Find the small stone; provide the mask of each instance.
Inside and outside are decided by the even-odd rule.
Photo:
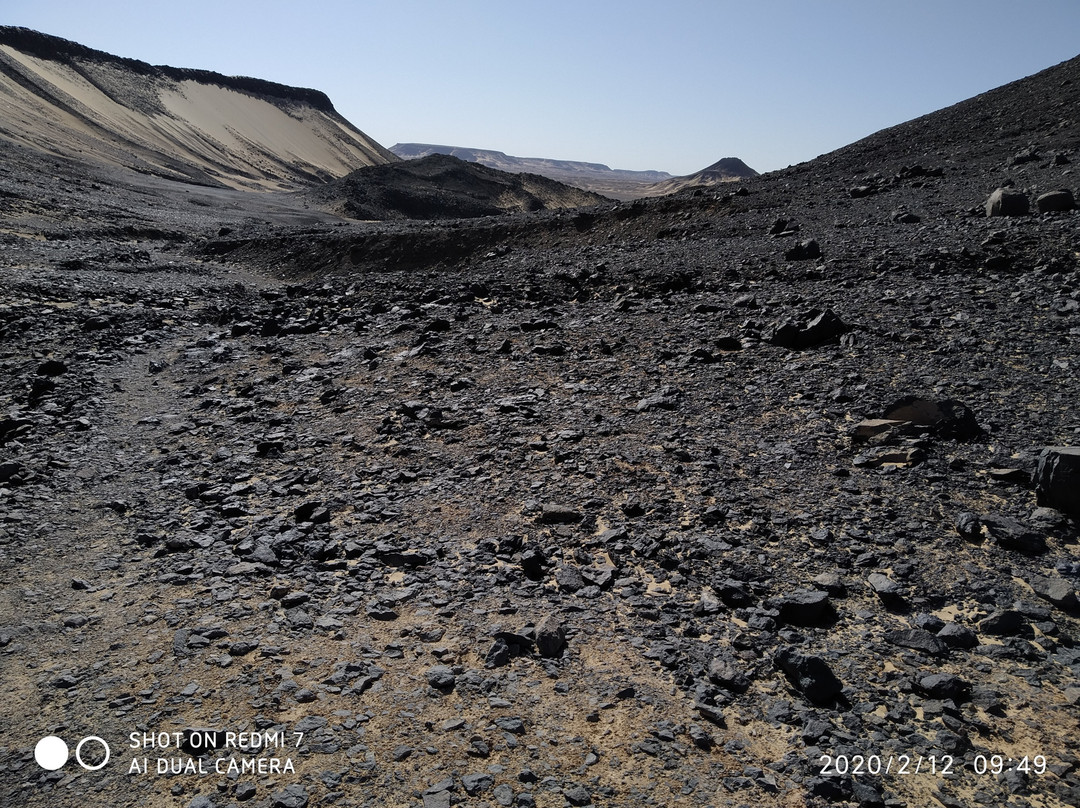
[[[842,598],[847,596],[847,589],[840,574],[835,572],[827,572],[816,576],[813,580],[814,585],[826,591],[832,597]]]
[[[585,582],[581,572],[577,567],[569,566],[561,566],[556,572],[555,579],[561,591],[569,593],[577,592],[585,587]]]
[[[271,799],[271,804],[276,808],[304,808],[308,805],[309,799],[306,788],[300,784],[290,784],[281,791],[272,794]]]
[[[498,805],[503,806],[509,806],[513,805],[514,799],[514,794],[512,788],[508,785],[504,783],[496,786],[492,792],[492,796]]]
[[[946,653],[949,647],[945,641],[922,629],[910,629],[908,630],[890,631],[885,633],[884,638],[892,644],[934,655],[941,655]]]
[[[1047,548],[1045,536],[1014,519],[997,515],[983,515],[981,521],[987,533],[998,545],[1004,549],[1029,555],[1036,555],[1045,552]]]
[[[715,742],[711,735],[699,725],[693,724],[688,728],[687,733],[695,745],[699,748],[707,751],[713,748]]]
[[[804,350],[828,343],[838,342],[841,336],[851,329],[830,308],[812,317],[809,321],[803,322],[786,321],[777,327],[770,341],[774,345],[795,350]]]
[[[965,649],[975,648],[978,644],[978,639],[976,633],[971,629],[953,622],[949,622],[944,625],[941,630],[937,632],[936,636],[950,646],[954,648]]]
[[[820,247],[817,241],[809,238],[794,245],[785,252],[785,259],[791,261],[820,259],[822,255]]]
[[[422,795],[422,800],[423,808],[451,808],[451,795],[449,791],[445,790],[432,793],[426,793]]]
[[[456,684],[456,677],[452,669],[447,666],[439,665],[431,668],[425,673],[425,678],[429,685],[435,689],[447,691],[452,690]]]
[[[587,789],[582,786],[578,785],[564,789],[563,794],[567,801],[573,806],[585,806],[591,804],[592,801],[591,796]]]
[[[976,542],[981,540],[982,536],[983,527],[981,522],[977,515],[969,512],[959,514],[956,524],[956,530],[958,534],[967,540]]]
[[[536,628],[536,643],[537,649],[541,656],[547,658],[558,658],[566,644],[566,634],[565,627],[555,616],[549,615]]]
[[[497,638],[485,656],[485,666],[491,668],[496,668],[506,666],[511,660],[511,650],[509,645],[506,640],[501,638]]]
[[[970,685],[954,675],[941,673],[929,675],[918,680],[916,689],[924,695],[938,699],[950,699],[957,703],[966,701],[970,693]]]
[[[64,374],[68,371],[68,366],[63,361],[51,359],[40,364],[37,369],[37,375],[45,377],[57,377]]]
[[[255,784],[251,783],[238,783],[234,791],[234,795],[238,801],[245,801],[254,798],[257,793],[257,788]]]
[[[287,593],[279,598],[283,607],[288,608],[299,606],[310,601],[310,595],[302,591],[293,591]]]
[[[835,616],[835,611],[830,603],[828,593],[820,590],[800,590],[779,599],[779,618],[781,622],[791,625],[806,626],[816,626],[827,622]]]
[[[568,505],[550,504],[542,506],[539,521],[544,524],[572,524],[581,521],[582,515],[579,511]]]
[[[903,590],[901,586],[884,574],[875,572],[868,575],[867,582],[872,590],[887,608],[902,608],[905,602],[902,594]]]
[[[708,677],[714,684],[736,693],[742,693],[749,689],[751,683],[749,678],[735,666],[732,660],[717,657],[710,661],[708,672]]]
[[[974,440],[985,433],[978,423],[973,412],[963,403],[953,400],[931,400],[913,395],[909,395],[895,401],[886,408],[883,414],[883,419],[906,421],[916,426],[925,427],[940,437],[962,441]]]
[[[467,794],[471,796],[475,796],[493,787],[494,785],[494,778],[491,774],[485,773],[475,773],[462,776],[462,785]]]
[[[521,735],[525,733],[525,725],[522,719],[518,717],[500,717],[495,719],[495,725],[500,729],[506,732],[517,735]]]

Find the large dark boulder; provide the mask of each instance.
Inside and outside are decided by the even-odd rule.
[[[1014,189],[1000,188],[992,193],[985,203],[985,209],[987,217],[1008,216],[1027,216],[1030,211],[1030,204],[1027,195]]]
[[[819,245],[816,240],[810,239],[798,243],[789,248],[785,253],[786,260],[794,261],[801,260],[812,260],[820,258],[822,254]]]
[[[1041,452],[1034,480],[1038,503],[1070,514],[1080,514],[1080,447],[1047,447]]]
[[[1036,199],[1036,207],[1039,213],[1056,212],[1067,212],[1072,210],[1076,207],[1075,199],[1071,190],[1065,189],[1060,189],[1041,194]]]
[[[777,328],[771,339],[772,344],[794,350],[802,350],[826,343],[836,343],[850,328],[830,308],[817,314],[807,321],[800,322],[786,321]]]
[[[835,617],[835,611],[830,602],[827,592],[816,590],[800,590],[778,599],[776,605],[779,610],[779,618],[782,623],[803,626],[818,626],[831,622]]]
[[[1002,548],[1008,550],[1031,555],[1041,554],[1047,550],[1045,536],[1027,525],[1014,519],[996,514],[988,514],[982,516],[980,520],[988,536]]]
[[[985,433],[968,407],[960,402],[951,400],[935,401],[910,395],[894,402],[886,408],[882,418],[890,420],[908,422],[917,426],[927,427],[940,437],[964,441],[976,439]]]
[[[804,654],[793,648],[787,647],[778,651],[774,658],[777,665],[785,674],[793,686],[815,704],[824,705],[832,703],[841,693],[843,686],[828,665],[821,657]]]

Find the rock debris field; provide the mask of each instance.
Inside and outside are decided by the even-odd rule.
[[[192,188],[41,158],[11,146],[0,190],[0,566],[1,792],[4,804],[296,808],[307,806],[1066,806],[1080,801],[1079,450],[1080,234],[1075,206],[1080,65],[1075,61],[784,171],[673,197],[571,210],[422,223],[345,223],[293,199]],[[112,754],[103,768],[41,769],[33,748],[44,735],[103,738]],[[103,746],[91,741],[81,753],[93,765]]]

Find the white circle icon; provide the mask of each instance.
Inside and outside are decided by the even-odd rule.
[[[80,766],[89,771],[95,771],[104,767],[109,761],[111,754],[111,750],[107,743],[101,738],[97,736],[88,736],[81,739],[76,748],[75,757]],[[83,746],[89,741],[96,741],[104,748],[104,757],[102,761],[95,765],[90,765],[83,761],[81,755]]]
[[[34,756],[39,766],[50,771],[55,771],[63,767],[69,758],[69,750],[65,741],[58,736],[46,736],[39,740],[35,747]]]

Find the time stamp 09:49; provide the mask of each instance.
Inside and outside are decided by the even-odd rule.
[[[957,775],[967,769],[980,776],[985,775],[997,776],[1005,773],[1014,772],[1037,776],[1045,774],[1048,768],[1047,758],[1043,754],[1015,758],[996,754],[977,754],[970,761],[958,760],[949,755],[933,756],[890,755],[884,756],[872,754],[836,755],[823,754],[819,758],[821,776],[894,775],[904,775],[927,774],[941,776]]]

